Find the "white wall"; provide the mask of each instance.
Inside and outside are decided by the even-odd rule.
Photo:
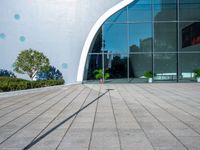
[[[55,66],[63,73],[66,83],[70,83],[76,81],[79,62],[82,50],[88,34],[92,27],[101,15],[109,9],[121,1],[122,0],[117,0],[113,1],[109,0],[100,0],[96,1],[92,0],[1,0],[0,3],[0,67],[5,69],[12,70],[12,65],[20,51],[26,49],[30,48],[38,50],[44,53],[50,59],[51,65]],[[24,42],[19,41],[20,36],[24,36],[26,38]],[[63,68],[62,63],[67,64],[67,69]],[[18,20],[18,16],[15,14],[19,14],[20,18]],[[5,37],[1,35],[5,33]],[[29,77],[23,76],[23,77],[27,78]],[[22,77],[20,74],[19,77]]]

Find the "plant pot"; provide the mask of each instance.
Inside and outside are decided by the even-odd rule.
[[[100,79],[99,82],[101,84],[103,84],[103,79]]]
[[[148,83],[152,83],[153,79],[152,78],[148,78]]]
[[[200,76],[198,79],[197,77],[197,82],[200,83]]]

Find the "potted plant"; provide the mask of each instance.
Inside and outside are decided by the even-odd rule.
[[[95,77],[95,78],[99,80],[100,83],[104,83],[104,80],[108,79],[110,76],[111,75],[107,72],[103,72],[103,70],[101,69],[97,69],[94,71]],[[104,71],[108,71],[108,67],[107,69]]]
[[[194,78],[196,78],[198,83],[199,81],[200,83],[200,69],[197,69],[193,71],[194,73]]]
[[[152,80],[153,76],[153,72],[151,71],[146,72],[144,73],[144,77],[148,78],[148,82],[151,83],[152,83],[153,79]]]

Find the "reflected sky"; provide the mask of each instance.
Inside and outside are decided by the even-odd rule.
[[[116,53],[120,52],[121,53],[127,53],[127,43],[128,39],[127,34],[127,24],[105,24],[103,27],[103,35],[104,43],[105,47],[103,48],[105,52],[106,51]]]
[[[106,23],[107,21],[107,23],[112,22],[127,22],[127,8],[125,8],[121,10],[116,13],[107,19]]]

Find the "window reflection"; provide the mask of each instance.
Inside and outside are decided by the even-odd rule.
[[[159,52],[176,52],[177,50],[177,34],[176,23],[154,23],[154,38],[155,36],[154,43],[154,47],[155,47],[154,51]]]
[[[94,71],[97,69],[102,69],[102,63],[103,59],[102,54],[89,54],[87,58],[87,63],[86,61],[85,69],[84,80],[95,80]]]
[[[180,39],[179,44],[180,42],[180,51],[185,51],[192,52],[199,51],[200,53],[200,22],[181,22],[180,24],[179,22],[180,34],[179,32]]]
[[[129,64],[130,62],[129,66],[130,76],[129,74],[131,82],[135,82],[146,81],[146,79],[144,79],[144,73],[150,71],[152,71],[152,54],[150,53],[146,53],[148,54],[130,54],[129,59]]]
[[[179,53],[180,63],[180,80],[182,81],[186,81],[188,80],[193,81],[194,79],[193,80],[194,75],[193,71],[197,69],[200,69],[200,53],[181,53],[180,55]]]
[[[130,53],[137,52],[151,52],[152,50],[152,24],[150,23],[138,23],[134,24],[130,24],[129,27],[129,49]]]
[[[144,72],[153,71],[154,77],[154,82],[167,81],[177,81],[177,77],[180,82],[194,81],[193,77],[194,75],[193,70],[200,69],[200,1],[198,0],[140,0],[136,0],[128,6],[119,11],[110,17],[102,26],[96,35],[89,52],[85,69],[85,73],[84,80],[94,80],[94,70],[99,69],[109,70],[110,76],[110,81],[116,81],[116,79],[125,79],[131,82],[148,82],[144,77]]]
[[[158,53],[154,54],[154,80],[161,81],[165,80],[172,81],[176,81],[177,77],[177,54],[167,53]]]
[[[128,50],[127,45],[127,40],[128,42],[127,35],[127,25],[125,24],[104,24],[103,27],[103,35],[104,47],[103,49],[106,54],[106,52],[119,53],[127,53]]]
[[[152,19],[151,15],[152,11],[151,0],[139,0],[141,1],[137,1],[133,3],[128,6],[128,21],[131,22],[138,22],[147,21],[151,21],[151,17]]]
[[[154,0],[154,6],[153,4],[154,12],[154,20],[157,21],[171,21],[176,20],[176,10],[177,6],[176,4],[176,0]]]
[[[198,0],[179,0],[180,2],[180,7],[179,5],[180,10],[179,15],[180,13],[179,19],[180,17],[180,21],[200,21],[200,1]]]
[[[92,43],[90,47],[89,53],[101,53],[103,46],[103,39],[102,30],[102,26],[97,33]]]
[[[122,9],[122,10],[117,12],[108,19],[107,19],[106,23],[110,23],[109,22],[111,23],[116,22],[122,23],[123,22],[127,22],[127,8],[126,8]]]
[[[104,61],[105,69],[108,69],[110,74],[110,79],[125,78],[127,78],[127,55],[113,54],[109,53],[104,55]]]

